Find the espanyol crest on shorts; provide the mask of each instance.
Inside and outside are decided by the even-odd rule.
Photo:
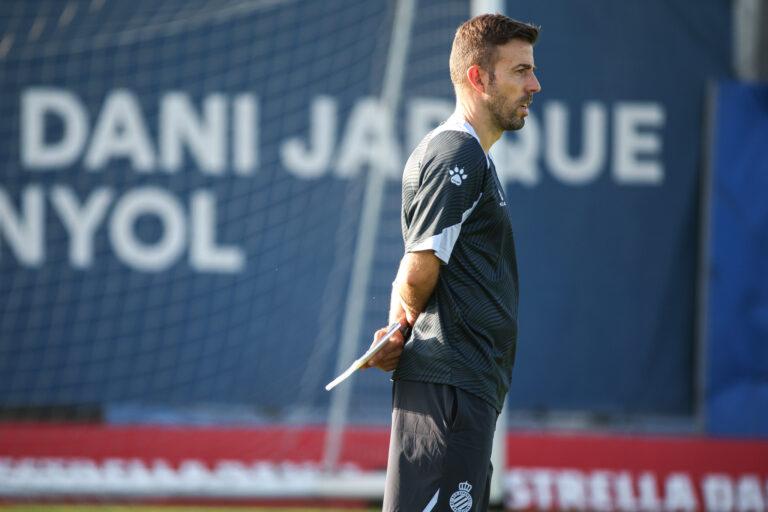
[[[459,489],[451,495],[449,502],[451,510],[455,512],[469,512],[472,506],[473,502],[470,492],[473,486],[468,482],[463,482],[458,485]]]

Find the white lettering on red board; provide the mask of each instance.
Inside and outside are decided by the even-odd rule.
[[[220,460],[208,464],[192,458],[174,464],[162,459],[147,460],[110,458],[99,461],[88,458],[7,458],[0,458],[0,497],[60,495],[118,494],[126,496],[182,495],[191,496],[237,496],[242,497],[279,496],[288,491],[294,496],[312,497],[322,485],[325,475],[320,464],[256,460],[252,461]],[[576,510],[602,512],[702,511],[713,512],[768,512],[768,473],[706,473],[698,476],[682,471],[672,473],[619,471],[599,469],[589,471],[567,468],[526,468],[512,467],[505,475],[506,509],[511,510]],[[339,475],[355,483],[361,493],[365,487],[373,498],[383,487],[383,474],[370,474],[348,463]]]
[[[768,476],[747,473],[738,475],[719,473],[710,473],[698,478],[687,472],[677,472],[664,474],[648,471],[637,473],[603,470],[584,471],[576,469],[555,468],[511,468],[506,477],[506,508],[513,510],[568,510],[632,512],[655,511],[761,512],[768,510]]]

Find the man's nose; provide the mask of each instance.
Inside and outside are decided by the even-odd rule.
[[[532,74],[528,84],[527,83],[527,87],[529,94],[533,94],[537,93],[541,91],[541,87],[540,83],[535,75]]]

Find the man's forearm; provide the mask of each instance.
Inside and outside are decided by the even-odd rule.
[[[418,316],[425,308],[435,289],[439,275],[440,263],[431,251],[427,252],[407,253],[402,260],[393,287],[390,308],[390,321],[395,321],[405,316],[408,323],[412,325]]]
[[[409,319],[414,319],[425,309],[426,305],[434,290],[434,285],[430,287],[423,286],[419,287],[411,285],[406,282],[401,282],[395,281],[393,288],[393,294],[397,294],[403,309]]]
[[[395,281],[392,288],[390,302],[388,325],[398,321],[402,323],[400,324],[407,323],[407,316],[399,294],[397,281]]]

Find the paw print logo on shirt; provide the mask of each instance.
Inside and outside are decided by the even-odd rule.
[[[457,165],[453,169],[449,169],[450,182],[459,187],[467,177],[463,168],[459,169]]]

